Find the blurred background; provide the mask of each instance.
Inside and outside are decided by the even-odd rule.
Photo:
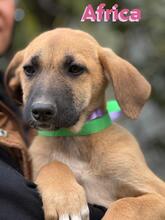
[[[139,8],[142,10],[142,20],[138,23],[115,23],[107,22],[95,23],[87,22],[81,23],[80,20],[86,5],[91,2],[95,10],[100,1],[94,0],[90,1],[82,0],[45,0],[17,0],[16,2],[17,6],[15,14],[15,25],[12,44],[7,54],[0,59],[0,65],[5,71],[5,69],[14,53],[23,48],[37,35],[42,32],[57,27],[70,27],[80,29],[91,33],[103,46],[110,47],[123,57],[135,65],[145,76],[148,79],[152,86],[152,95],[150,101],[146,104],[140,117],[137,121],[132,121],[124,117],[119,118],[119,122],[130,130],[136,136],[139,141],[146,158],[147,162],[153,171],[159,176],[165,180],[165,72],[165,4],[165,0],[145,0],[130,0],[104,0],[103,2],[107,4],[106,8],[111,8],[115,3],[119,3],[119,8],[130,8],[128,9]]]

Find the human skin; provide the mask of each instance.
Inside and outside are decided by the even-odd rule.
[[[15,7],[14,0],[0,0],[0,55],[3,54],[9,45],[11,38],[12,31],[14,20],[14,15]]]

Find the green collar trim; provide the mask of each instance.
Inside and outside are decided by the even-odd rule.
[[[121,112],[121,109],[117,101],[115,100],[109,100],[108,102],[107,100],[106,107],[106,108],[109,113],[116,112]]]
[[[65,128],[62,128],[56,131],[46,131],[44,130],[38,131],[38,135],[40,136],[53,137],[59,137],[66,136],[64,137],[77,136],[86,136],[92,134],[97,133],[109,127],[112,123],[112,122],[107,112],[105,115],[100,118],[89,121],[87,121],[83,127],[80,132],[76,133],[74,133]]]
[[[38,135],[40,136],[53,137],[62,137],[81,136],[86,136],[92,134],[97,133],[107,128],[112,125],[112,121],[110,117],[110,113],[116,112],[120,112],[120,108],[116,100],[111,100],[107,102],[107,107],[106,105],[107,111],[108,112],[101,117],[93,120],[91,120],[87,121],[82,128],[80,132],[76,133],[74,133],[65,128],[62,128],[56,131],[50,131],[42,130],[38,131]]]

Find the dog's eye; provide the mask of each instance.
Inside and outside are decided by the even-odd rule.
[[[36,72],[35,68],[31,65],[25,65],[23,68],[25,73],[28,77],[32,77],[35,73]]]
[[[85,70],[85,68],[83,66],[75,64],[72,64],[69,68],[68,72],[70,73],[68,74],[72,74],[74,76],[78,76],[84,72]]]

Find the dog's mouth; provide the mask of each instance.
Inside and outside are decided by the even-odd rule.
[[[57,130],[61,128],[58,126],[53,125],[55,124],[46,123],[42,123],[34,121],[31,121],[28,123],[30,127],[35,129],[38,130],[49,130],[47,131]]]
[[[44,130],[53,131],[58,130],[62,128],[69,128],[75,125],[79,120],[80,116],[70,119],[66,120],[68,121],[62,121],[58,120],[58,122],[54,120],[55,121],[48,122],[50,121],[41,122],[34,120],[32,120],[28,121],[28,123],[30,127],[35,129],[38,130]]]

